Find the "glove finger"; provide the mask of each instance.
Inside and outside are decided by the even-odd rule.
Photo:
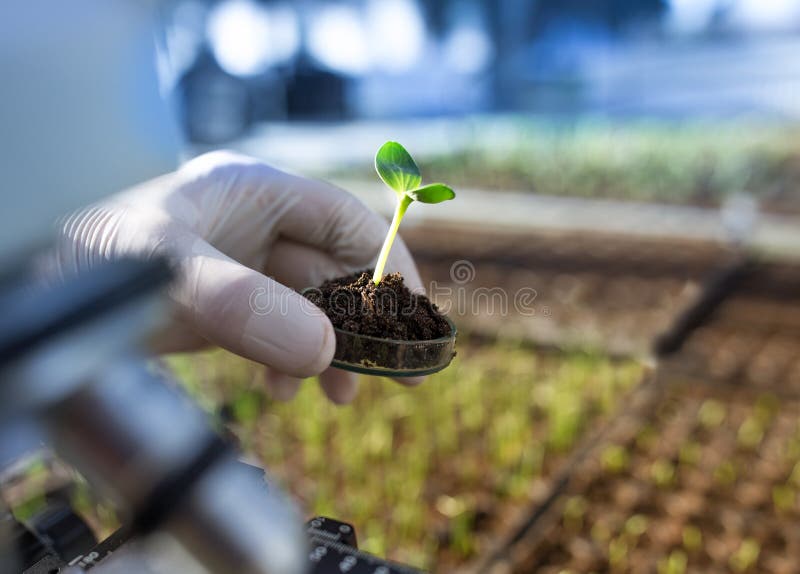
[[[302,379],[290,376],[272,368],[267,367],[264,372],[264,381],[271,399],[282,401],[288,401],[294,398],[299,390],[302,383]]]
[[[234,261],[194,234],[171,234],[162,244],[163,248],[175,257],[180,268],[180,281],[171,290],[171,295],[183,317],[192,324],[199,335],[213,343],[252,360],[268,365],[291,376],[304,377],[316,375],[330,364],[334,351],[335,343],[332,325],[322,311],[294,291],[267,277]]]
[[[328,398],[334,403],[340,405],[350,404],[356,397],[358,389],[358,377],[353,373],[335,368],[329,368],[319,375],[320,385]]]
[[[350,273],[351,269],[328,254],[323,252],[316,248],[287,239],[279,239],[271,247],[265,270],[266,274],[284,285],[300,290],[305,288],[318,286],[326,280],[337,278]]]
[[[419,385],[425,381],[427,377],[423,376],[415,376],[411,377],[398,377],[393,379],[403,385],[411,387]]]

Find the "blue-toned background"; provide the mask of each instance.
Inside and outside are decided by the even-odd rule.
[[[756,115],[782,119],[800,116],[800,61],[795,57],[800,47],[800,2],[793,0],[615,0],[602,1],[464,0],[341,0],[337,1],[177,0],[164,6],[168,29],[165,43],[169,52],[169,78],[178,89],[184,105],[184,120],[193,141],[220,142],[238,136],[258,121],[322,119],[424,117],[498,111],[521,111],[569,118],[586,114],[616,117],[725,118]]]

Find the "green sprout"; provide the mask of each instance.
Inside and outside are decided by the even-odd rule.
[[[758,561],[761,549],[759,543],[753,538],[747,538],[742,541],[740,548],[729,558],[729,565],[737,572],[743,572],[754,567]]]
[[[564,506],[563,513],[563,521],[566,528],[573,531],[579,531],[583,526],[583,521],[588,505],[584,497],[578,495],[568,498]]]
[[[800,462],[796,462],[787,480],[787,484],[791,484],[800,489]]]
[[[763,438],[765,430],[762,424],[756,416],[750,416],[744,420],[737,432],[737,442],[742,448],[754,450],[759,446]]]
[[[711,429],[719,426],[724,420],[726,416],[726,408],[722,403],[713,399],[707,399],[701,406],[698,415],[701,425],[707,429]]]
[[[785,485],[777,485],[772,488],[772,497],[774,506],[778,512],[788,512],[794,507],[796,498],[796,492],[791,486]]]
[[[375,158],[375,168],[382,181],[396,193],[397,202],[393,218],[375,267],[373,281],[376,285],[380,283],[387,260],[401,221],[411,203],[415,201],[432,204],[438,203],[456,198],[453,190],[444,184],[437,183],[421,186],[422,180],[419,168],[411,156],[401,144],[389,140],[378,151]]]
[[[630,549],[626,538],[622,535],[610,540],[608,544],[608,560],[613,571],[622,570],[626,569]]]
[[[737,469],[733,462],[729,461],[723,461],[713,472],[714,481],[723,486],[731,486],[737,479]]]
[[[601,462],[604,469],[609,473],[618,474],[624,471],[629,467],[630,461],[630,457],[627,451],[623,446],[617,445],[610,445],[604,449],[601,455]]]
[[[681,464],[689,466],[694,466],[700,461],[702,454],[702,447],[696,442],[688,442],[681,446],[679,453],[679,460]]]
[[[637,539],[643,535],[647,531],[648,525],[648,521],[647,517],[641,514],[634,514],[625,521],[624,530],[631,538]]]
[[[675,465],[670,461],[662,458],[655,461],[651,467],[651,476],[656,485],[662,488],[669,487],[673,482],[675,478]]]
[[[668,556],[661,559],[658,564],[658,574],[684,574],[687,568],[688,557],[684,551],[679,549],[675,549]]]
[[[682,535],[683,545],[686,550],[690,552],[695,552],[701,549],[703,540],[701,529],[693,525],[686,525],[682,531]]]

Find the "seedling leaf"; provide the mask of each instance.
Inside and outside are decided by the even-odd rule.
[[[385,183],[399,194],[418,188],[422,180],[420,170],[411,156],[401,144],[393,141],[387,141],[378,151],[375,158],[375,167],[378,174]]]
[[[378,174],[383,181],[396,192],[397,202],[394,215],[376,263],[373,275],[373,281],[376,285],[380,283],[390,250],[397,234],[400,223],[410,205],[415,201],[432,204],[452,199],[456,196],[452,189],[441,183],[432,184],[421,186],[422,181],[420,171],[413,159],[401,144],[393,141],[387,141],[377,152],[375,158],[375,167]]]
[[[446,185],[439,183],[434,183],[405,192],[406,194],[416,201],[429,204],[434,204],[454,199],[455,195],[454,191]]]

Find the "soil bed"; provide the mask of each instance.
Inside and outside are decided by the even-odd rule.
[[[652,408],[615,425],[609,438],[572,473],[573,479],[545,517],[529,529],[530,534],[508,551],[516,572],[765,572],[795,572],[794,560],[800,548],[795,526],[800,515],[800,451],[798,447],[800,402],[778,400],[774,395],[704,391],[679,386],[653,396]]]
[[[306,515],[327,515],[347,520],[358,526],[360,545],[367,551],[437,572],[453,572],[493,550],[520,521],[529,507],[546,497],[577,445],[603,427],[641,377],[641,367],[633,362],[621,362],[584,354],[540,355],[512,344],[472,345],[467,338],[453,364],[415,389],[364,376],[354,405],[346,409],[330,405],[316,386],[307,381],[294,401],[285,404],[268,401],[259,369],[227,354],[217,353],[175,359],[172,364],[200,402],[214,408],[226,404],[234,420],[229,424],[245,451],[271,468],[271,475],[302,502]]]
[[[692,333],[679,352],[665,361],[662,367],[666,379],[765,390],[783,396],[800,397],[800,268],[796,266],[762,263],[722,302],[708,322]]]
[[[459,331],[521,339],[556,348],[592,348],[616,355],[639,355],[649,352],[652,339],[671,325],[674,316],[692,304],[706,278],[728,261],[731,255],[723,246],[687,241],[636,238],[604,234],[545,232],[521,232],[438,225],[421,225],[403,230],[403,237],[415,257],[428,292],[436,295],[434,300],[458,324]],[[519,298],[529,294],[531,301]]]

